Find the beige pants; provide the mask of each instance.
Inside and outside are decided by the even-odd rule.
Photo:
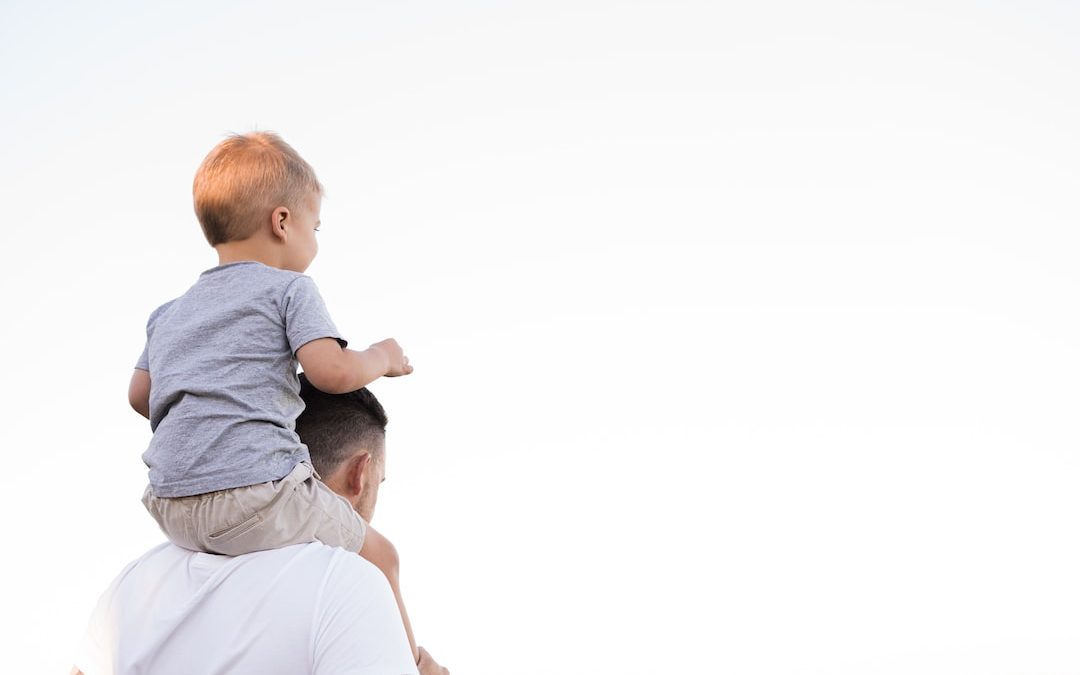
[[[348,502],[325,486],[309,463],[300,463],[282,480],[181,498],[157,498],[147,486],[142,502],[172,542],[186,549],[226,555],[236,555],[315,541],[359,552],[364,540],[367,526]]]

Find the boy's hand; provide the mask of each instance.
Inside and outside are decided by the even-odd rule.
[[[413,372],[413,368],[409,363],[409,359],[404,354],[402,349],[395,339],[390,338],[374,344],[369,347],[382,353],[386,356],[388,365],[385,376],[392,377],[407,375]]]
[[[312,385],[326,393],[339,394],[358,390],[382,376],[392,377],[410,374],[413,370],[396,341],[391,339],[376,343],[362,351],[344,349],[335,338],[319,338],[305,344],[296,351],[296,357]]]

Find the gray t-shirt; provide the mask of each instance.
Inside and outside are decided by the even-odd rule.
[[[257,262],[239,262],[208,269],[185,294],[153,311],[147,325],[147,344],[135,368],[148,370],[151,377],[150,420],[154,435],[142,459],[147,464],[152,492],[159,497],[181,497],[280,480],[300,462],[309,460],[308,451],[294,431],[295,420],[305,407],[300,395],[295,352],[306,343],[319,338],[335,338],[345,345],[332,321],[312,279],[299,273],[276,269]]]

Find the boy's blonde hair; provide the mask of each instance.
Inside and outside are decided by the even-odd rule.
[[[323,190],[311,166],[279,136],[272,132],[252,132],[245,134],[233,134],[213,148],[204,160],[196,173],[193,186],[194,208],[208,242],[213,246],[226,242],[246,239],[255,233],[268,213],[278,207],[297,208],[309,193],[322,194]]]

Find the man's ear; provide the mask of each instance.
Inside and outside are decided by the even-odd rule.
[[[355,497],[359,497],[363,493],[365,482],[365,472],[373,470],[373,463],[369,452],[364,453],[353,457],[348,463],[346,479],[349,492]]]
[[[287,229],[290,222],[291,213],[287,207],[279,206],[271,213],[271,229],[273,236],[283,243],[287,240]]]

